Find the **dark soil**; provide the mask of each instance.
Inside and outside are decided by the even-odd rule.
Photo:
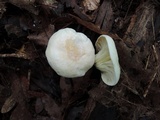
[[[1,110],[0,117],[1,120],[159,120],[160,116],[160,83],[159,85],[160,78],[159,74],[160,70],[159,62],[160,54],[160,0],[101,0],[98,4],[98,0],[84,0],[56,0],[0,0],[0,85],[0,106]],[[121,76],[117,85],[112,87],[106,85],[102,82],[100,72],[93,66],[83,77],[71,79],[67,79],[57,75],[49,65],[45,56],[45,50],[50,36],[56,31],[65,27],[69,27],[84,33],[92,40],[93,46],[99,35],[106,34],[112,37],[116,43],[121,69]],[[85,6],[91,2],[96,5],[91,7],[92,9]]]

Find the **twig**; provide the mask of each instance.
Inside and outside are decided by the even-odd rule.
[[[151,86],[151,85],[153,82],[157,74],[157,72],[155,72],[147,87],[147,88],[144,93],[143,96],[144,97],[146,97]]]
[[[139,95],[138,91],[134,88],[134,89],[122,83],[123,86],[125,87],[129,90],[136,95]]]
[[[30,70],[29,68],[28,73],[27,79],[30,80],[31,76],[31,68]]]
[[[0,54],[0,57],[4,58],[9,57],[21,58],[26,59],[31,59],[25,54],[20,53],[22,54],[20,54],[13,53],[9,54]]]
[[[122,98],[120,98],[120,100],[130,104],[135,106],[139,106],[139,104],[134,103],[126,99]]]
[[[153,50],[156,60],[157,62],[158,60],[158,55],[156,49],[154,45],[152,45]]]
[[[156,38],[155,35],[156,37],[155,33],[154,20],[154,14],[152,14],[152,24],[153,32],[154,42]]]
[[[112,37],[112,38],[116,40],[116,39],[121,40],[122,40],[117,34],[113,34],[113,33],[102,30],[94,24],[90,22],[86,21],[85,21],[74,15],[70,14],[68,15],[71,16],[73,18],[80,24],[93,31],[99,34],[106,34]]]
[[[131,1],[128,8],[125,16],[124,19],[125,20],[127,16],[129,11],[132,4],[133,0],[131,0]]]
[[[147,61],[145,67],[145,71],[147,69],[149,62],[150,58],[150,54],[147,58]]]
[[[153,74],[152,78],[149,83],[146,90],[145,91],[143,95],[143,97],[146,97],[151,86],[151,85],[153,82],[157,74],[158,68],[159,70],[159,66],[158,64],[155,70],[157,71]],[[158,62],[158,55],[156,49],[154,45],[152,45],[153,50],[156,61]]]

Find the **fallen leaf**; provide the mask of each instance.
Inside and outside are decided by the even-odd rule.
[[[101,0],[84,0],[83,3],[83,4],[85,8],[85,9],[90,10],[92,11],[97,9],[99,5],[100,1]]]
[[[43,5],[51,7],[52,5],[54,7],[56,5],[53,5],[57,3],[57,1],[55,0],[40,0],[36,2],[39,2],[40,4],[44,4]]]
[[[51,117],[52,118],[56,120],[61,120],[62,116],[62,109],[60,105],[59,107],[56,103],[50,96],[46,95],[46,96],[42,98],[42,103],[44,104],[44,108],[48,113]]]
[[[93,31],[96,33],[101,34],[106,34],[110,36],[111,37],[116,40],[117,39],[121,40],[121,38],[116,34],[114,34],[110,32],[105,31],[99,28],[100,27],[96,25],[91,22],[85,21],[74,15],[70,14],[68,15],[72,17],[78,22],[76,23],[78,23]]]
[[[113,14],[114,14],[111,1],[108,1],[104,0],[99,8],[97,17],[96,18],[95,25],[99,27],[98,28],[104,31],[111,31],[114,19],[113,16],[114,18]]]
[[[11,118],[10,116],[10,120],[32,120],[32,118],[31,114],[27,108],[24,104],[20,105],[22,104],[18,104],[18,105],[12,113]]]
[[[35,35],[35,33],[28,36],[27,38],[31,40],[36,42],[37,44],[46,46],[48,42],[49,39],[54,32],[54,25],[49,24],[51,25],[47,26],[49,27],[43,30],[45,31],[43,31],[37,35],[36,33]]]
[[[16,101],[14,97],[13,96],[12,94],[9,98],[8,97],[2,107],[1,112],[2,113],[6,113],[10,111],[16,104]]]
[[[8,24],[4,26],[6,27],[5,28],[8,34],[9,35],[14,34],[18,37],[22,37],[26,35],[25,34],[20,27],[17,26],[12,24]]]
[[[39,113],[43,110],[44,106],[43,107],[42,99],[41,98],[37,98],[35,105],[35,109],[36,113]]]
[[[60,86],[62,94],[62,103],[65,104],[63,105],[68,104],[70,97],[71,99],[71,95],[73,91],[73,90],[70,79],[65,78],[61,77],[60,82]]]

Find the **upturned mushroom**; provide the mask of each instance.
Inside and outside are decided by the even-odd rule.
[[[85,34],[78,32],[77,33],[74,29],[68,28],[63,29],[59,30],[53,34],[49,40],[46,51],[45,53],[49,64],[55,71],[58,75],[68,78],[72,78],[84,76],[87,71],[94,65],[95,59],[95,51],[93,45],[91,41]]]
[[[96,55],[95,64],[96,68],[101,71],[101,77],[104,83],[110,86],[113,86],[117,84],[119,80],[120,76],[120,68],[118,56],[115,44],[112,38],[107,35],[101,35],[97,40],[95,44],[97,52],[99,52]]]

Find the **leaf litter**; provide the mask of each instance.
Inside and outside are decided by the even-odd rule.
[[[60,120],[99,120],[103,119],[110,120],[158,120],[160,116],[159,101],[160,94],[159,73],[159,58],[160,54],[159,39],[160,18],[159,9],[160,3],[156,0],[134,0],[122,1],[114,0],[85,0],[81,1],[75,0],[70,1],[68,0],[11,0],[6,1],[0,0],[0,36],[1,40],[0,47],[0,105],[1,109],[0,118],[3,120]],[[113,87],[106,86],[101,80],[99,71],[94,67],[90,69],[84,77],[68,79],[58,76],[50,67],[47,62],[45,55],[45,50],[49,37],[58,30],[66,27],[70,27],[76,30],[84,33],[92,40],[93,45],[100,34],[106,34],[111,36],[115,41],[120,61],[121,71],[121,77],[119,83]]]

